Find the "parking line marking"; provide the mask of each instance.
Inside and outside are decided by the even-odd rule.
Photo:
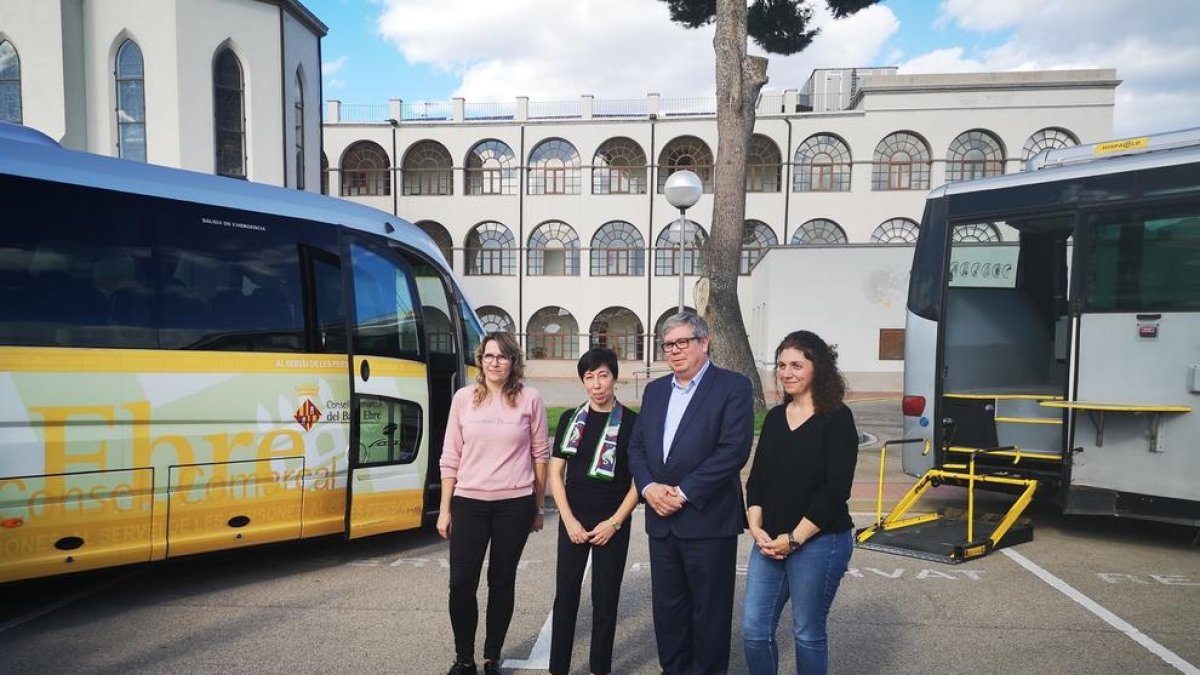
[[[73,603],[98,593],[141,573],[144,569],[136,569],[129,572],[73,594],[50,604],[9,620],[0,624],[0,634],[39,618]]]
[[[551,643],[553,612],[553,608],[548,615],[540,630],[534,645],[528,658],[523,660],[505,659],[502,665],[506,668],[547,671],[549,667],[549,659]],[[589,555],[585,567],[583,578],[586,581],[590,573],[593,558]]]
[[[1010,548],[1004,548],[999,551],[1056,589],[1166,662],[1181,672],[1190,675],[1200,675],[1200,669],[1190,663],[1082,593],[1040,566]]]

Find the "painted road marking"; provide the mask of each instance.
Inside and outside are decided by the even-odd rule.
[[[502,665],[506,668],[547,671],[549,667],[553,614],[552,608],[540,630],[537,638],[529,656],[525,660],[513,659],[505,659]],[[593,557],[589,554],[585,567],[583,582],[589,578]]]
[[[999,551],[1068,597],[1154,654],[1179,671],[1191,675],[1200,675],[1200,669],[1185,660],[1164,646],[1143,633],[1133,626],[1054,575],[1010,548],[1004,548]]]

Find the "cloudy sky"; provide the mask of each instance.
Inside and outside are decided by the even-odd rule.
[[[691,31],[670,23],[665,3],[658,0],[305,0],[305,4],[330,27],[323,44],[324,98],[359,104],[381,104],[394,97],[410,102],[443,101],[458,95],[470,101],[510,101],[521,94],[535,100],[569,100],[586,93],[601,98],[639,98],[653,91],[667,97],[710,96],[714,90],[712,27]],[[821,33],[808,50],[791,57],[770,56],[768,89],[799,89],[814,67],[898,66],[902,73],[966,72],[1114,67],[1123,83],[1117,90],[1116,135],[1131,135],[1200,125],[1200,2],[1193,0],[886,0],[843,21],[832,21],[821,0],[813,0]]]

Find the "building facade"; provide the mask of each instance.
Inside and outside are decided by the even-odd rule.
[[[314,191],[320,186],[321,110],[320,40],[328,28],[297,0],[6,0],[0,4],[0,120],[30,125],[75,150]]]
[[[544,102],[415,104],[394,100],[387,106],[355,106],[326,102],[322,190],[388,211],[417,223],[434,238],[463,281],[487,327],[520,334],[535,373],[573,375],[573,360],[592,343],[612,346],[627,360],[654,365],[653,338],[661,321],[677,309],[681,267],[688,294],[704,265],[702,248],[710,227],[717,132],[713,99],[665,99],[651,93],[645,100]],[[945,182],[1020,171],[1025,160],[1043,149],[1107,139],[1112,132],[1116,74],[1113,70],[1045,71],[956,75],[897,75],[892,69],[817,71],[803,89],[762,95],[748,161],[746,219],[742,272],[749,275],[767,250],[780,247],[813,246],[859,249],[864,257],[881,244],[909,244],[915,240],[927,191]],[[703,180],[706,194],[687,213],[686,226],[661,193],[667,176],[680,169],[694,170]],[[786,277],[773,272],[773,291],[762,284],[739,284],[747,327],[763,324],[751,310],[787,312],[786,305],[766,310],[765,292],[787,298]],[[899,373],[900,365],[882,360],[872,348],[853,360],[861,372]],[[837,333],[838,315],[805,319],[807,327]],[[1005,238],[1002,226],[975,233],[985,241]],[[896,317],[876,313],[878,327],[895,327]],[[754,345],[772,344],[782,335],[756,335]],[[846,306],[847,313],[871,308]]]

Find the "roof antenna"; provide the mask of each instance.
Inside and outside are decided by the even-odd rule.
[[[385,220],[385,232],[390,234],[395,232],[395,227],[389,222]]]

